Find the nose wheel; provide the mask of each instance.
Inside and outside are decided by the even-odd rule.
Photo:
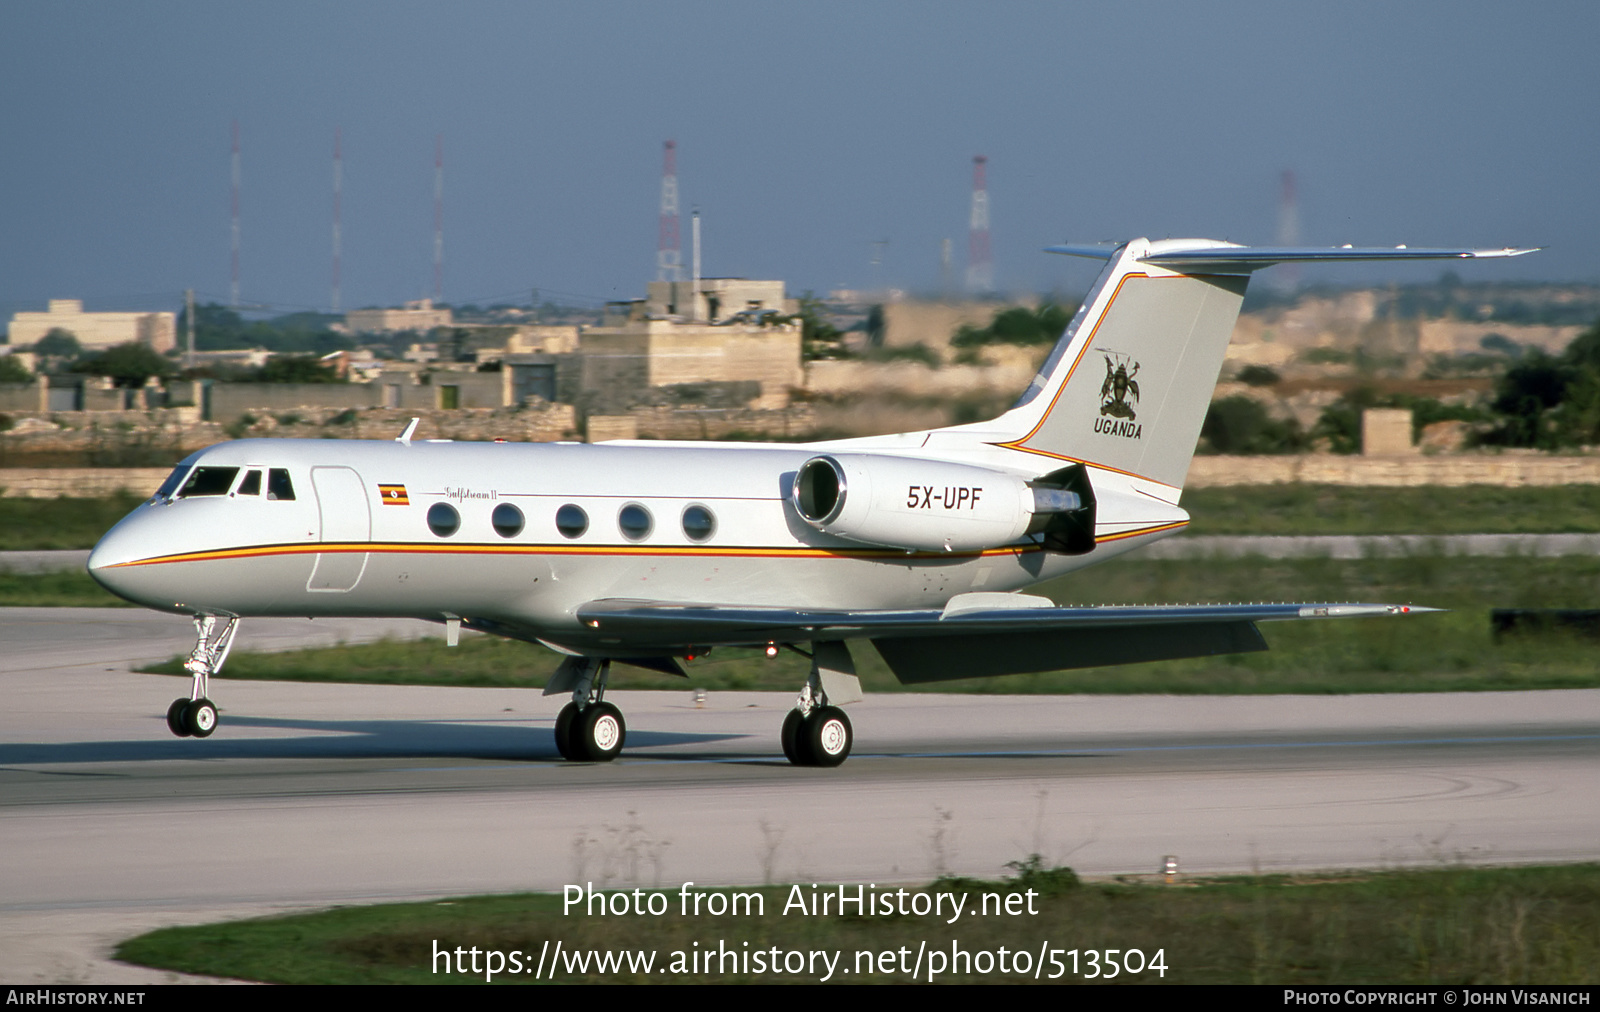
[[[219,721],[217,707],[208,697],[210,676],[220,671],[230,650],[238,623],[238,618],[227,618],[219,632],[216,616],[198,616],[194,619],[197,635],[197,643],[185,665],[193,679],[191,697],[173,700],[166,715],[168,729],[177,737],[208,738],[215,730]]]
[[[212,734],[218,723],[218,715],[216,707],[209,699],[203,698],[195,700],[184,698],[174,700],[167,713],[167,723],[170,731],[176,736],[204,738]]]

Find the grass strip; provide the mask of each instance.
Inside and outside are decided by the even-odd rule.
[[[124,494],[101,498],[0,498],[0,551],[25,550],[90,549],[113,526],[146,498]],[[5,482],[4,470],[0,470],[0,486]]]
[[[1481,533],[1560,533],[1600,531],[1600,484],[1535,487],[1464,486],[1374,487],[1294,484],[1186,489],[1180,502],[1193,518],[1189,532],[1200,535],[1464,534]]]
[[[1068,869],[1041,869],[1036,858],[1013,865],[1020,874],[1002,882],[947,878],[910,892],[966,894],[965,910],[981,909],[986,892],[1005,897],[1034,890],[1034,914],[945,917],[897,913],[887,916],[783,913],[793,894],[812,897],[811,885],[741,890],[762,895],[762,913],[681,915],[679,889],[663,893],[665,914],[564,914],[561,896],[531,894],[338,909],[320,913],[157,931],[120,944],[115,958],[167,970],[280,983],[483,983],[487,954],[474,972],[444,972],[435,949],[519,952],[529,967],[559,941],[568,958],[555,975],[562,982],[815,982],[820,972],[754,974],[727,963],[703,973],[689,970],[695,952],[771,950],[838,953],[834,983],[909,982],[904,968],[881,972],[886,951],[990,953],[988,973],[980,956],[967,973],[947,972],[939,981],[1028,982],[1034,974],[999,971],[998,949],[1038,961],[1041,948],[1061,950],[1062,982],[1080,982],[1090,971],[1088,952],[1139,949],[1146,964],[1159,958],[1166,971],[1119,972],[1115,983],[1449,984],[1586,983],[1600,959],[1600,866],[1430,869],[1312,876],[1258,876],[1186,881],[1176,885],[1131,882],[1079,883]],[[589,952],[653,952],[652,970],[599,972]],[[527,972],[501,974],[494,983],[530,982]],[[648,894],[626,890],[626,902],[649,904]]]
[[[1599,643],[1566,632],[1492,639],[1488,615],[1490,607],[1586,607],[1600,599],[1600,559],[1581,557],[1538,559],[1421,556],[1395,559],[1188,560],[1112,562],[1044,587],[1060,601],[1080,604],[1264,600],[1371,600],[1428,604],[1456,609],[1448,613],[1369,619],[1262,623],[1271,650],[1265,652],[900,687],[874,650],[855,650],[858,671],[869,691],[1039,693],[1304,694],[1578,688],[1600,686]],[[269,654],[235,651],[223,676],[244,679],[484,686],[542,686],[561,659],[556,654],[525,644],[468,635],[456,649],[440,641],[394,642]],[[626,688],[792,691],[805,680],[807,661],[786,651],[770,661],[757,651],[724,648],[689,663],[690,681],[617,665],[613,685]],[[181,657],[145,670],[179,675]],[[247,623],[240,645],[249,645]]]
[[[37,573],[16,573],[0,568],[0,607],[133,607],[129,602],[112,595],[81,570]]]

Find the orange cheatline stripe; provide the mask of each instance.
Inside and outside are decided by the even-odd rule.
[[[1167,530],[1172,530],[1186,526],[1190,521],[1184,520],[1128,531],[1105,535],[1096,536],[1096,542],[1101,543],[1126,539],[1132,537],[1140,536]]]
[[[372,543],[319,543],[257,546],[175,554],[116,564],[106,568],[121,568],[159,564],[315,554],[526,555],[799,558],[918,559],[974,558],[1027,554],[1043,550],[1041,545],[1029,543],[969,552],[911,552],[888,548],[844,549],[761,547],[726,548],[679,546],[436,544],[376,542]],[[1098,542],[1113,541],[1183,526],[1189,521],[1180,521],[1096,537]]]

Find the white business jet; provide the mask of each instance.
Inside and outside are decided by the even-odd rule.
[[[462,627],[548,646],[566,656],[544,691],[571,696],[555,723],[556,747],[569,760],[605,761],[619,755],[626,734],[622,713],[604,698],[612,661],[682,675],[679,661],[721,646],[791,649],[810,657],[810,673],[780,731],[783,753],[796,765],[838,766],[851,752],[853,731],[841,706],[862,698],[846,640],[870,639],[899,680],[911,683],[1264,650],[1258,621],[1393,614],[1426,610],[1382,603],[1063,607],[1021,590],[1120,555],[1185,528],[1180,492],[1251,272],[1278,262],[1502,258],[1532,250],[1250,248],[1212,240],[1137,240],[1115,247],[1060,246],[1050,251],[1107,261],[1102,275],[1016,405],[993,421],[887,436],[802,444],[615,442],[596,445],[415,441],[415,420],[395,441],[237,440],[196,452],[92,550],[88,570],[104,587],[136,604],[194,617],[198,640],[187,664],[194,685],[167,713],[173,734],[206,738],[218,725],[208,678],[221,670],[243,616],[390,616],[440,621],[453,645]]]

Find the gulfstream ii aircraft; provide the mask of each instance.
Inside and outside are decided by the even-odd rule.
[[[1136,240],[1117,247],[1059,246],[1050,251],[1107,261],[1101,275],[1019,401],[993,421],[887,436],[801,444],[614,442],[594,445],[416,441],[416,420],[395,441],[237,440],[196,452],[94,548],[87,565],[95,580],[131,602],[194,618],[198,639],[187,664],[193,688],[167,712],[173,734],[206,738],[218,725],[209,679],[222,668],[242,618],[258,616],[398,616],[440,621],[454,644],[462,627],[544,645],[565,655],[544,693],[570,695],[555,724],[556,747],[568,760],[612,760],[624,746],[624,717],[604,696],[613,661],[682,674],[679,661],[721,646],[792,649],[811,657],[810,673],[781,729],[782,752],[796,765],[838,766],[851,752],[853,731],[841,706],[862,698],[846,640],[869,639],[901,682],[911,683],[1263,650],[1258,621],[1400,614],[1418,609],[1380,603],[1064,607],[1021,591],[1181,531],[1190,519],[1178,502],[1250,274],[1276,262],[1498,258],[1531,250],[1250,248],[1213,240]]]

